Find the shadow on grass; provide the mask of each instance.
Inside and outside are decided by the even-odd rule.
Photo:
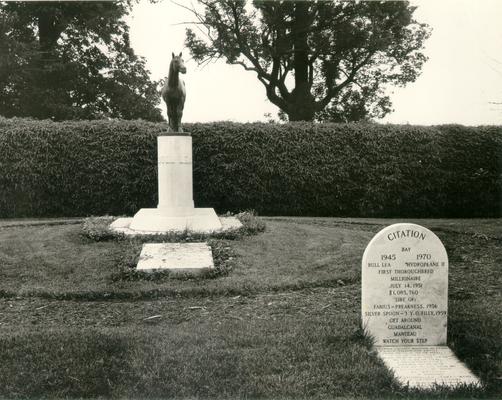
[[[502,328],[502,323],[499,316],[493,319],[491,315],[469,315],[468,319],[450,318],[448,325],[449,339],[449,344],[459,358],[463,360],[481,379],[486,385],[485,390],[488,395],[499,396],[502,398],[502,344],[501,336]]]
[[[7,398],[77,398],[81,397],[146,398],[326,398],[354,393],[367,395],[388,388],[389,381],[385,372],[368,362],[366,350],[350,339],[347,334],[353,326],[351,314],[343,316],[344,326],[341,330],[320,315],[305,319],[298,316],[276,322],[273,318],[246,320],[201,320],[173,325],[168,323],[123,330],[84,329],[50,330],[34,333],[23,330],[15,337],[4,336],[0,341],[1,373],[0,393]]]
[[[82,331],[53,330],[42,332],[21,332],[14,337],[5,337],[0,340],[0,352],[2,360],[0,364],[0,394],[10,398],[68,398],[110,396],[116,392],[118,382],[130,378],[129,373],[124,367],[130,356],[132,347],[130,338],[100,331]]]
[[[345,398],[424,399],[496,398],[497,392],[464,387],[453,390],[440,387],[433,391],[420,391],[398,386],[371,346],[371,339],[359,325],[359,318],[345,293],[320,291],[257,296],[253,298],[206,300],[202,303],[181,299],[171,302],[172,314],[158,302],[139,304],[135,302],[107,302],[101,307],[85,305],[87,316],[93,315],[93,324],[124,317],[129,323],[119,326],[97,326],[78,329],[72,325],[72,318],[79,317],[84,309],[74,304],[67,304],[69,313],[62,311],[61,317],[71,326],[46,329],[41,319],[35,329],[26,321],[0,336],[0,375],[3,379],[0,385],[1,396],[9,398],[61,398],[94,397],[119,398],[197,398],[330,399],[341,395]],[[161,318],[147,320],[145,315],[162,314]],[[48,319],[52,315],[43,313]]]

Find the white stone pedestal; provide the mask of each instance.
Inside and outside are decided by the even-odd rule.
[[[221,230],[222,225],[213,208],[195,208],[193,200],[192,161],[192,137],[188,135],[171,135],[157,137],[158,149],[158,186],[159,202],[157,208],[145,209],[140,209],[135,215],[129,226],[130,230],[140,233],[145,232],[191,231],[204,233]]]

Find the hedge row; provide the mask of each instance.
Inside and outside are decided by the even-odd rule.
[[[219,212],[255,209],[260,215],[288,215],[381,217],[493,217],[502,215],[502,126],[467,127],[455,125],[428,127],[402,125],[293,123],[284,125],[259,123],[241,124],[225,123],[187,124],[184,128],[193,135],[194,169],[194,199],[197,207],[215,207]],[[133,214],[142,207],[155,207],[157,203],[156,136],[165,131],[167,125],[137,121],[82,121],[57,123],[46,121],[0,118],[0,217],[76,216]]]

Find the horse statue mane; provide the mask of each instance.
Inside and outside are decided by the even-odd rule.
[[[169,132],[178,133],[182,133],[183,131],[181,123],[186,95],[185,86],[183,80],[179,78],[179,73],[186,74],[186,69],[181,51],[177,57],[173,52],[172,54],[172,58],[170,65],[168,78],[162,90],[161,95],[167,106],[167,110],[169,125]]]

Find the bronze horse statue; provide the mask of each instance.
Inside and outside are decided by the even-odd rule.
[[[186,95],[186,92],[184,82],[179,78],[179,73],[186,74],[186,69],[181,51],[177,57],[172,52],[172,58],[170,65],[168,78],[162,90],[161,95],[167,106],[167,110],[169,125],[169,132],[183,132],[181,125],[181,123]]]

